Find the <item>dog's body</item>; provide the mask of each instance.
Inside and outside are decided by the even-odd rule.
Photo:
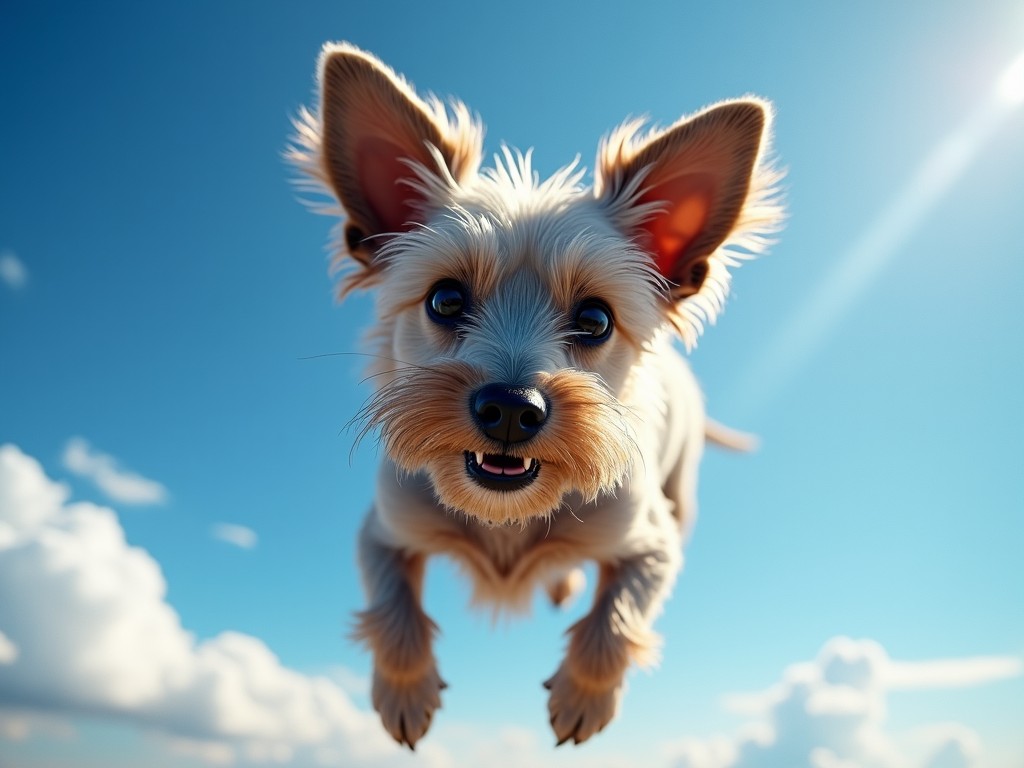
[[[630,661],[649,662],[658,644],[651,626],[682,565],[682,545],[696,513],[696,480],[706,429],[701,390],[671,341],[673,329],[690,345],[722,306],[729,282],[727,244],[757,251],[782,214],[773,192],[778,176],[765,162],[768,106],[757,99],[723,103],[665,131],[641,135],[638,121],[623,126],[603,144],[592,190],[570,166],[541,184],[525,157],[506,151],[494,169],[477,174],[483,132],[459,103],[448,113],[437,100],[426,103],[379,61],[348,45],[327,46],[321,61],[319,114],[303,113],[292,160],[338,199],[348,215],[343,255],[358,267],[344,286],[377,288],[375,395],[362,414],[368,429],[379,428],[387,454],[381,465],[375,502],[362,529],[358,555],[369,602],[356,631],[374,653],[373,702],[390,734],[411,747],[426,732],[443,687],[430,646],[435,627],[419,604],[425,560],[436,553],[452,556],[472,579],[476,601],[525,608],[537,584],[559,605],[582,587],[581,561],[596,561],[600,574],[593,607],[571,630],[567,656],[547,685],[552,727],[560,741],[588,739],[614,716]]]

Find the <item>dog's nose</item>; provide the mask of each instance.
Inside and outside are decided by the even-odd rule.
[[[487,384],[475,393],[471,403],[473,416],[477,424],[486,435],[504,443],[514,443],[523,442],[534,436],[542,427],[547,417],[547,404],[538,389],[527,387],[518,387],[501,384]]]

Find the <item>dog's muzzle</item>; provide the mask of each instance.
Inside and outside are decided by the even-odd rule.
[[[548,416],[548,405],[540,391],[530,387],[517,387],[501,384],[488,384],[477,391],[471,399],[470,406],[472,417],[482,433],[506,448],[528,441],[542,429]],[[493,453],[465,451],[467,471],[472,479],[485,488],[501,491],[517,490],[534,482],[540,470],[540,461],[534,458],[517,456],[505,452]]]

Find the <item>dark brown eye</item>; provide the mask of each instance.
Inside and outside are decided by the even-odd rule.
[[[445,280],[435,285],[427,296],[426,305],[427,314],[435,322],[448,325],[456,323],[464,314],[467,304],[467,292],[461,284],[452,280]]]
[[[589,299],[580,303],[574,314],[574,323],[576,331],[575,339],[585,344],[593,345],[602,343],[610,337],[613,327],[613,322],[610,310],[604,303],[596,299]]]

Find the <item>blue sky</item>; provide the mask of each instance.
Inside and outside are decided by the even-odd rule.
[[[1024,763],[1024,542],[1023,249],[1024,108],[995,84],[1024,48],[1024,9],[1011,0],[969,4],[948,2],[769,3],[405,4],[65,4],[6,2],[0,12],[0,438],[0,613],[0,766],[265,764],[406,765],[643,765],[712,768],[767,765],[882,766],[1010,768]],[[546,176],[578,154],[590,165],[600,136],[631,114],[666,123],[719,99],[757,92],[777,105],[776,152],[786,168],[789,223],[773,253],[740,269],[727,310],[691,356],[713,416],[761,435],[763,447],[750,457],[711,453],[702,468],[701,516],[682,577],[658,627],[667,639],[659,670],[632,674],[621,716],[592,744],[552,752],[541,682],[557,667],[565,629],[584,607],[557,614],[539,602],[531,619],[497,622],[467,609],[468,588],[444,562],[430,569],[425,605],[443,629],[437,656],[451,689],[416,762],[381,740],[364,693],[369,657],[343,637],[362,598],[353,556],[355,531],[370,501],[376,453],[370,440],[354,452],[346,425],[368,393],[357,356],[307,357],[356,350],[373,313],[365,295],[335,305],[324,253],[330,222],[299,205],[281,156],[295,112],[312,101],[315,58],[322,43],[343,38],[374,52],[423,90],[462,97],[488,124],[487,149],[535,146],[534,163]],[[251,689],[194,685],[190,701],[168,702],[135,689],[173,666],[219,679],[226,666],[283,694],[253,703]],[[323,724],[321,737],[273,729],[294,722]],[[299,717],[296,701],[315,701],[317,716]],[[99,663],[102,684],[82,670]]]

